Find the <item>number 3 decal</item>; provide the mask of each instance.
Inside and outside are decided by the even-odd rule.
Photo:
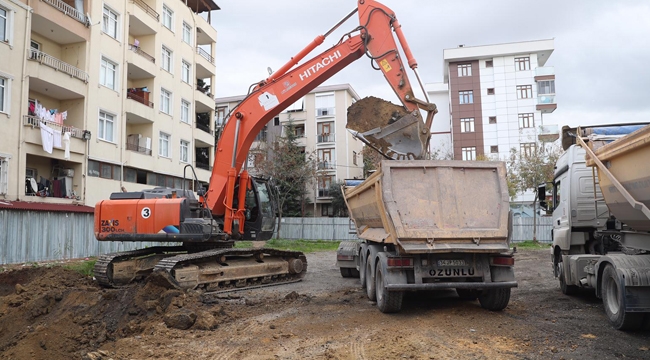
[[[146,207],[141,210],[141,216],[145,219],[149,218],[151,215],[151,211],[149,207]]]

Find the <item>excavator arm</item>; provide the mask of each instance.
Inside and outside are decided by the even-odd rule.
[[[243,232],[244,218],[243,198],[248,181],[248,173],[241,170],[256,136],[271,119],[293,103],[354,61],[366,54],[372,59],[375,68],[381,71],[403,104],[402,120],[415,129],[420,147],[420,154],[412,154],[413,158],[422,157],[424,144],[428,142],[431,120],[436,111],[435,105],[417,99],[406,74],[404,64],[392,32],[396,33],[410,67],[415,70],[417,66],[394,12],[387,7],[373,0],[359,0],[357,8],[349,14],[324,35],[320,35],[282,67],[268,78],[258,83],[248,95],[231,113],[216,147],[214,166],[205,199],[214,216],[224,217],[224,231],[229,234]],[[359,26],[345,36],[335,45],[302,64],[297,65],[303,58],[323,42],[325,37],[355,13],[359,15]],[[428,112],[426,123],[421,119],[420,108]],[[235,196],[239,197],[239,209],[233,208]],[[235,186],[239,183],[240,191],[235,195]],[[395,132],[399,121],[396,121],[391,131]]]

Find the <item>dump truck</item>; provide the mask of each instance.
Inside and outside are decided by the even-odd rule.
[[[650,322],[650,206],[650,126],[638,125],[612,125],[580,127],[576,128],[564,127],[562,133],[562,144],[565,151],[557,161],[550,197],[541,196],[540,204],[553,218],[551,258],[555,277],[559,280],[561,291],[569,296],[581,289],[593,289],[598,298],[602,298],[606,314],[614,328],[622,330],[634,330]],[[538,188],[538,194],[546,194],[546,183]]]
[[[478,300],[483,308],[495,311],[503,310],[509,303],[511,288],[518,286],[514,274],[514,258],[509,246],[510,227],[509,204],[505,163],[496,161],[400,160],[383,160],[378,170],[364,181],[344,185],[344,195],[351,220],[360,241],[343,241],[337,252],[337,263],[344,277],[359,276],[361,284],[370,300],[376,301],[380,311],[386,313],[401,311],[404,291],[454,289],[462,299]]]

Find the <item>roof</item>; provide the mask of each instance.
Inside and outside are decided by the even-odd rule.
[[[191,9],[196,13],[200,13],[209,11],[214,10],[220,10],[220,8],[214,1],[210,0],[180,0],[183,2]]]
[[[68,204],[46,203],[37,202],[15,201],[0,200],[0,209],[4,209],[28,211],[62,212],[85,213],[94,213],[94,207],[91,207],[83,205]]]

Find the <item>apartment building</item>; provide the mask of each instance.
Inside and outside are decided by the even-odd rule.
[[[85,204],[90,206],[123,188],[134,191],[155,186],[183,187],[184,166],[210,163],[214,147],[214,99],[210,93],[216,72],[214,60],[217,32],[210,24],[211,11],[220,10],[216,3],[206,0],[106,0],[101,2],[85,0],[0,0],[0,49],[0,123],[6,130],[0,133],[0,199],[63,204]],[[200,183],[209,181],[209,166],[198,167],[197,176]],[[193,181],[186,181],[184,185],[193,186]]]
[[[354,138],[346,129],[347,115],[347,108],[360,98],[350,84],[343,84],[318,87],[283,111],[265,126],[256,139],[249,153],[248,170],[254,174],[260,170],[255,168],[255,156],[267,156],[266,151],[277,136],[285,135],[291,121],[300,146],[304,147],[306,152],[315,152],[318,157],[318,177],[307,189],[313,208],[309,210],[309,216],[333,216],[333,210],[331,206],[332,198],[329,192],[330,184],[346,179],[363,177],[363,163],[361,152],[363,148],[363,143]],[[216,98],[216,115],[217,129],[226,123],[228,114],[245,96]]]
[[[544,121],[544,115],[551,113],[556,109],[554,68],[544,66],[554,50],[554,39],[479,46],[463,46],[444,50],[444,82],[426,85],[432,101],[438,104],[440,110],[435,119],[436,126],[440,126],[432,140],[433,145],[446,142],[451,144],[451,152],[455,160],[473,160],[480,156],[496,159],[506,159],[513,148],[524,153],[530,153],[543,142],[556,140],[559,135],[558,125]],[[523,201],[532,200],[531,194],[525,194],[517,199]]]

